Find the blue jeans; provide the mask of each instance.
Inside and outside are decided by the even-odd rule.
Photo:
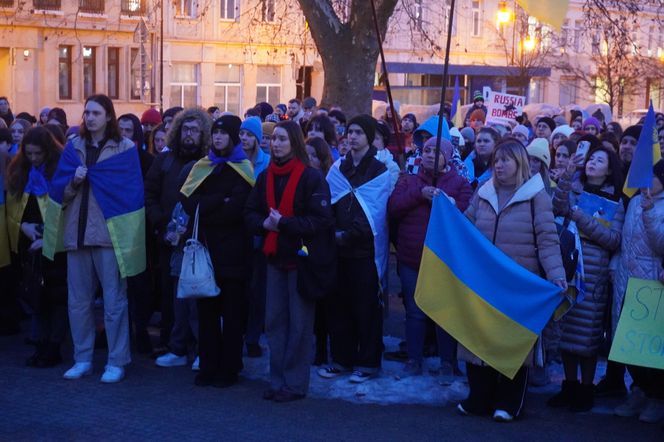
[[[403,298],[406,311],[406,337],[408,358],[414,360],[421,361],[423,357],[423,350],[426,331],[426,325],[427,317],[417,305],[414,299],[414,295],[419,271],[399,262],[398,269],[401,281]],[[441,363],[446,362],[454,364],[456,361],[456,352],[457,342],[445,331],[440,327],[436,325],[436,334],[438,346],[438,352],[441,359]]]

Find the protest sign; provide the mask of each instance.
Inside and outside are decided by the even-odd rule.
[[[485,91],[485,104],[487,108],[487,114],[486,123],[508,124],[516,120],[516,117],[521,115],[523,107],[525,104],[525,97],[492,91]]]
[[[615,361],[633,365],[655,368],[664,369],[664,285],[656,281],[630,278],[628,284],[622,311],[611,349],[609,359]]]

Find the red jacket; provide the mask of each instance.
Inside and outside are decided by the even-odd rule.
[[[396,222],[398,226],[397,243],[397,258],[399,262],[415,269],[419,269],[428,224],[431,210],[431,202],[423,197],[421,191],[423,187],[432,185],[432,175],[426,173],[424,168],[420,168],[417,175],[402,175],[397,183],[388,203],[388,211],[391,221]],[[467,180],[457,174],[453,167],[448,172],[441,174],[437,180],[436,187],[441,189],[448,195],[454,198],[458,209],[464,212],[468,206],[473,191]]]

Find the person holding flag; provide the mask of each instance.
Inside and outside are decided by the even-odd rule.
[[[101,285],[104,303],[104,320],[109,350],[108,361],[100,382],[113,383],[123,380],[125,373],[124,366],[130,362],[128,308],[126,278],[141,273],[146,268],[144,193],[143,183],[138,153],[134,143],[120,135],[112,101],[106,95],[92,95],[86,100],[79,135],[67,143],[51,183],[46,213],[43,254],[52,260],[61,240],[67,253],[68,306],[74,351],[74,365],[64,375],[65,379],[78,379],[91,373],[95,336],[93,302],[97,287]]]

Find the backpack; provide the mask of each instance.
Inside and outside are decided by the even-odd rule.
[[[571,221],[570,219],[566,217],[562,225],[555,222],[559,239],[562,261],[565,273],[566,281],[572,280],[576,272],[579,256],[579,252],[576,247],[576,239],[574,234],[568,228]],[[537,249],[537,241],[534,223],[535,212],[533,200],[531,198],[530,203],[534,242]],[[545,273],[541,265],[538,253],[537,257],[541,275]]]

